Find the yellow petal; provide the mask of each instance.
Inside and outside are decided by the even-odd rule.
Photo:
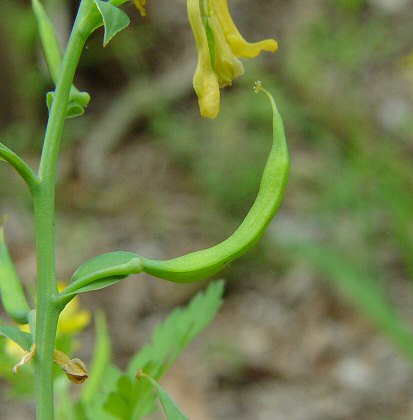
[[[138,10],[140,11],[141,15],[142,16],[146,16],[146,10],[145,8],[146,0],[134,0],[134,3]]]
[[[226,40],[230,46],[232,51],[237,57],[250,58],[256,57],[262,51],[268,51],[273,52],[277,50],[278,46],[277,42],[273,39],[268,39],[255,43],[249,43],[242,37],[233,21],[229,11],[227,0],[210,0],[210,2],[212,9],[220,24],[225,35]]]
[[[195,73],[193,82],[195,91],[197,94],[201,115],[206,118],[214,118],[218,115],[220,107],[220,93],[219,86],[216,74],[213,71],[211,66],[206,63],[202,60],[198,60],[198,65]]]
[[[198,52],[198,62],[193,81],[195,91],[197,95],[201,114],[204,118],[214,118],[218,115],[220,99],[219,85],[217,77],[212,68],[211,59],[206,32],[202,20],[199,0],[188,0],[187,4],[188,16],[194,35]]]
[[[244,73],[244,69],[242,64],[234,54],[226,40],[223,30],[217,18],[213,15],[208,17],[208,24],[212,31],[214,39],[214,54],[215,52],[214,68],[218,81],[220,87],[223,87],[231,85],[233,80]]]

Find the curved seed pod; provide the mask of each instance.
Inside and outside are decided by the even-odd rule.
[[[19,278],[10,256],[4,239],[3,226],[0,225],[0,294],[2,303],[6,313],[19,323],[25,324],[28,322],[27,318],[30,308],[28,304]]]
[[[192,282],[206,278],[215,274],[230,262],[243,254],[253,246],[261,237],[280,206],[287,181],[289,166],[289,157],[282,120],[272,97],[268,92],[261,87],[261,83],[257,81],[256,92],[262,90],[269,98],[273,113],[273,143],[264,169],[258,194],[254,203],[244,220],[236,231],[227,239],[213,247],[168,260],[153,260],[128,252],[112,252],[95,257],[81,265],[73,275],[70,285],[60,293],[60,302],[65,304],[78,293],[100,289],[111,285],[123,279],[129,275],[144,272],[163,279],[179,283]]]
[[[283,122],[272,96],[266,90],[261,87],[261,82],[256,83],[256,92],[262,90],[269,98],[273,113],[273,144],[264,169],[258,194],[254,203],[244,220],[234,234],[219,244],[210,248],[187,254],[183,256],[168,260],[152,260],[141,257],[143,271],[157,277],[175,282],[190,282],[211,276],[221,270],[224,266],[250,249],[261,237],[280,206],[287,181],[289,169],[289,156],[285,136]]]

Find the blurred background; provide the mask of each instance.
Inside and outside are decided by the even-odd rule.
[[[93,98],[84,117],[68,121],[62,147],[57,194],[58,274],[66,281],[85,259],[107,251],[124,250],[155,258],[168,258],[215,244],[226,238],[238,226],[254,200],[271,138],[271,113],[265,97],[253,93],[254,80],[260,80],[275,96],[284,119],[291,152],[291,172],[283,206],[259,245],[217,276],[226,279],[226,302],[212,326],[190,346],[166,378],[165,385],[191,419],[323,420],[328,419],[413,419],[413,134],[413,4],[411,0],[231,0],[229,6],[241,32],[250,42],[272,36],[279,41],[279,51],[245,63],[246,74],[222,92],[221,113],[215,121],[201,119],[191,83],[197,55],[187,18],[185,0],[148,0],[148,16],[143,19],[131,4],[124,7],[133,22],[103,50],[101,30],[94,34],[86,46],[75,81],[78,88],[89,92]],[[45,92],[53,89],[44,62],[28,0],[2,0],[0,19],[0,140],[37,167],[47,115]],[[106,310],[113,344],[115,362],[122,367],[149,338],[153,327],[178,305],[182,305],[205,284],[175,285],[140,274],[100,292],[81,296],[82,307]],[[34,290],[35,262],[31,199],[23,183],[5,163],[0,165],[0,215],[7,215],[6,233],[10,249],[27,289]],[[64,45],[78,2],[67,0],[43,0]],[[32,404],[10,401],[5,382],[0,382],[0,418],[32,418]],[[77,354],[88,363],[91,356],[93,325],[82,333]]]

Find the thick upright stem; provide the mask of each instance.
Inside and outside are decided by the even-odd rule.
[[[34,204],[38,284],[37,291],[36,348],[36,411],[38,420],[50,420],[54,419],[53,398],[53,378],[52,374],[54,349],[57,325],[60,309],[56,303],[57,292],[55,262],[55,190],[57,166],[61,139],[68,106],[70,91],[80,56],[85,42],[88,36],[93,29],[93,19],[89,19],[93,10],[93,0],[83,0],[64,56],[53,102],[50,113],[44,141],[42,156],[39,171],[39,183],[33,194]]]

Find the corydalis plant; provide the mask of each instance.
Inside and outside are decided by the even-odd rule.
[[[273,143],[263,173],[257,198],[241,225],[228,239],[213,247],[168,260],[153,260],[134,253],[118,251],[100,255],[81,265],[73,274],[70,284],[62,290],[58,289],[55,264],[55,186],[60,145],[65,119],[82,115],[91,97],[85,92],[80,92],[73,84],[76,69],[86,41],[97,28],[104,26],[104,45],[129,24],[129,17],[119,8],[127,0],[81,0],[79,8],[65,52],[61,54],[54,29],[39,0],[32,0],[33,9],[37,20],[41,42],[51,77],[57,87],[46,95],[49,114],[39,168],[37,173],[20,157],[6,146],[0,143],[0,157],[14,167],[26,183],[33,198],[37,265],[37,288],[35,309],[30,308],[1,233],[0,238],[0,294],[5,311],[19,324],[29,324],[29,333],[14,326],[0,326],[0,334],[15,342],[26,352],[19,366],[35,360],[36,410],[38,419],[53,419],[53,363],[58,363],[72,381],[82,383],[88,376],[85,364],[77,358],[72,359],[55,347],[57,326],[60,315],[68,303],[80,293],[108,287],[132,274],[145,273],[174,282],[194,282],[215,274],[231,261],[241,256],[258,241],[280,206],[288,176],[289,160],[282,120],[272,97],[258,82],[255,91],[263,91],[269,98],[273,113]],[[232,80],[244,72],[238,57],[254,57],[263,50],[274,51],[277,47],[275,40],[265,40],[251,45],[241,37],[230,16],[226,0],[188,0],[188,14],[198,49],[198,64],[195,72],[194,83],[202,115],[213,119],[219,112],[220,88],[231,84]],[[108,397],[107,411],[112,410],[124,388],[136,390],[137,395],[142,395],[141,388],[150,385],[154,377],[159,378],[169,365],[170,356],[166,353],[153,372],[142,371],[138,376],[140,385],[136,385],[136,371],[145,367],[132,362],[133,376],[122,376],[114,398]],[[188,343],[188,337],[193,337],[193,321],[197,312],[208,314],[201,301],[195,299],[190,318],[182,317],[188,331],[179,340],[179,351]],[[132,407],[128,414],[122,414],[120,418],[137,418],[146,413],[142,407]],[[213,293],[213,299],[206,299],[207,307],[216,308],[221,294]],[[145,0],[133,0],[141,13],[145,16]],[[87,418],[102,418],[96,405],[94,414],[85,409]],[[161,389],[155,386],[163,403],[170,406]],[[151,361],[146,368],[153,369],[154,365]],[[200,325],[207,325],[201,317]]]

